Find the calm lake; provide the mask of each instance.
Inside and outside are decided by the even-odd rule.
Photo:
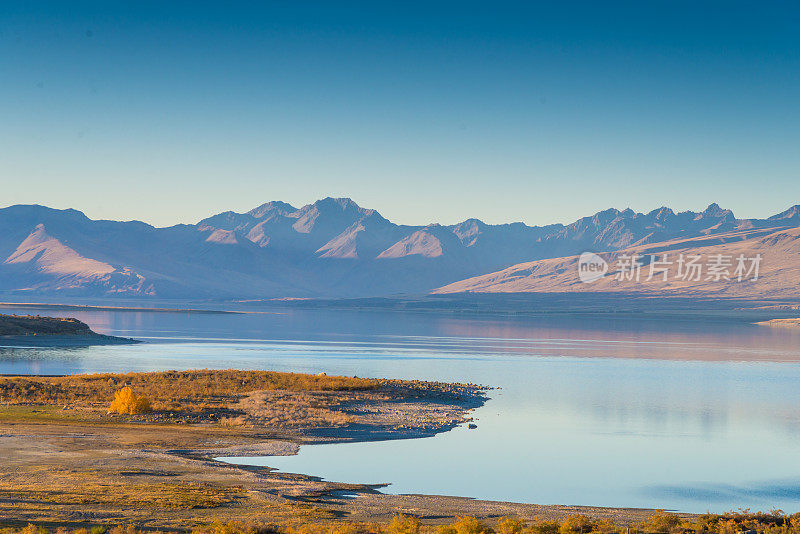
[[[369,443],[303,446],[298,456],[236,459],[344,482],[391,483],[386,492],[444,494],[538,503],[665,508],[693,512],[720,512],[737,508],[800,510],[800,329],[779,329],[734,322],[576,318],[456,318],[444,315],[362,311],[297,311],[256,314],[217,314],[8,309],[0,312],[75,316],[103,333],[133,337],[147,341],[139,345],[57,349],[0,347],[0,373],[48,374],[200,368],[239,368],[482,383],[496,387],[486,405],[474,413],[478,429],[459,428],[432,438]]]

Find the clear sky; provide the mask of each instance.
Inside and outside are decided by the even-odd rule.
[[[456,222],[474,216],[491,223],[518,221],[534,224],[569,221],[611,206],[646,211],[665,205],[677,210],[700,209],[715,201],[742,217],[765,217],[800,202],[800,9],[795,2],[465,2],[281,2],[252,7],[253,2],[9,2],[0,5],[0,204],[33,203],[80,209],[93,218],[138,219],[158,225],[191,222],[224,210],[244,211],[270,199],[301,205],[325,196],[348,196],[398,223]]]

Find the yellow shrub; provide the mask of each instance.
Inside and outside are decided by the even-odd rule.
[[[258,534],[281,534],[285,532],[287,534],[384,534],[380,525],[372,523],[346,523],[330,524],[308,523],[309,524],[291,526],[287,529],[268,527],[267,530],[260,530]]]
[[[26,527],[21,530],[22,534],[43,534],[47,531],[43,527],[34,525],[29,523]]]
[[[561,534],[570,534],[574,533],[585,534],[591,532],[595,525],[591,519],[584,515],[578,514],[579,515],[568,516],[562,523],[560,529]]]
[[[525,529],[525,523],[519,519],[507,518],[503,518],[499,520],[496,530],[497,534],[521,534]]]
[[[538,520],[531,524],[529,531],[533,534],[559,534],[560,528],[560,522],[553,520]]]
[[[124,387],[114,394],[114,399],[111,404],[109,410],[110,413],[126,414],[136,414],[147,413],[152,410],[149,399],[135,395],[130,387]]]
[[[601,519],[596,522],[594,528],[594,532],[601,534],[612,534],[620,532],[620,528],[615,525],[611,520],[607,519]]]
[[[492,534],[493,530],[486,525],[473,517],[465,516],[463,517],[459,517],[456,522],[446,526],[441,526],[437,528],[437,534]]]
[[[420,526],[419,519],[413,516],[398,514],[392,520],[389,524],[387,530],[388,534],[419,534]]]
[[[717,532],[720,534],[736,534],[742,530],[738,522],[734,519],[723,519],[717,523]]]
[[[667,534],[680,525],[681,520],[677,515],[661,510],[657,510],[656,513],[651,516],[643,523],[639,526],[646,532],[653,533]],[[733,532],[738,532],[738,529],[734,529]]]

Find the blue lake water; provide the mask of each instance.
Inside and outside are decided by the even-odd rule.
[[[303,446],[298,456],[237,459],[344,482],[391,483],[386,492],[445,494],[549,504],[654,507],[700,512],[744,508],[800,511],[800,330],[777,329],[734,322],[579,318],[457,318],[445,315],[357,311],[306,311],[237,315],[177,313],[30,310],[10,309],[1,312],[77,316],[100,332],[145,339],[142,345],[55,349],[0,347],[0,373],[46,374],[200,368],[247,368],[365,376],[474,382],[502,388],[490,392],[491,401],[474,413],[478,429],[459,428],[432,438],[368,443]]]

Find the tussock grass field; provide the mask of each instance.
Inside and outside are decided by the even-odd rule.
[[[114,397],[115,393],[124,387],[129,387],[137,395],[148,399],[154,410],[184,410],[188,411],[227,407],[234,397],[256,391],[325,392],[342,392],[374,390],[380,386],[380,381],[362,378],[262,371],[230,370],[191,370],[142,373],[114,374],[109,373],[61,376],[57,377],[30,377],[26,376],[0,377],[0,404],[13,405],[63,405],[76,404],[84,406],[105,407]]]
[[[561,519],[535,518],[529,521],[512,517],[502,517],[491,521],[481,520],[471,516],[458,517],[453,522],[436,526],[424,524],[418,516],[397,514],[387,523],[344,521],[334,522],[293,522],[264,524],[242,521],[216,522],[191,528],[192,534],[479,534],[739,534],[745,532],[757,534],[800,534],[800,514],[788,515],[778,509],[767,513],[752,513],[746,510],[724,514],[706,514],[689,518],[667,512],[657,511],[643,521],[632,525],[618,525],[607,519],[594,519],[582,514],[569,515]],[[33,524],[20,528],[0,528],[0,534],[140,534],[171,531],[146,531],[132,525],[107,527],[101,526],[68,529],[64,527],[47,528]]]

